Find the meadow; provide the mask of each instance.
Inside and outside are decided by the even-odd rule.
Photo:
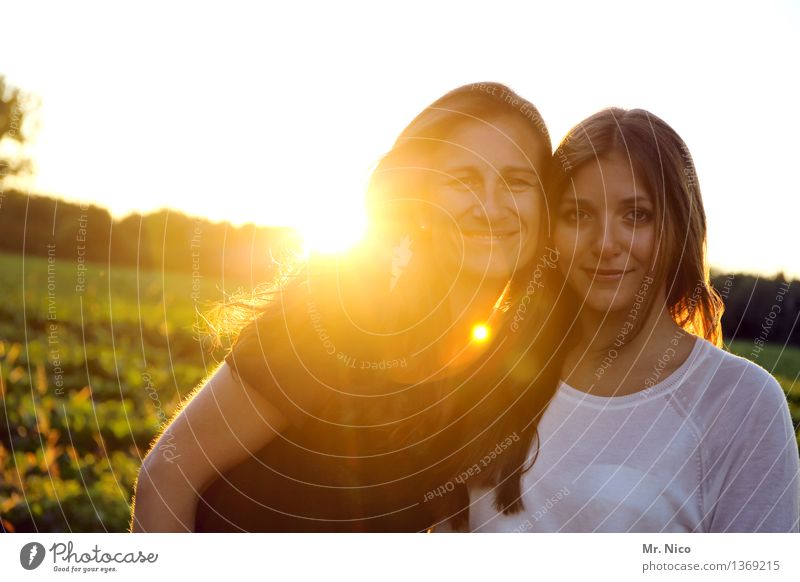
[[[0,267],[4,274],[0,282],[0,391],[3,403],[0,432],[0,517],[6,530],[52,532],[126,531],[135,476],[152,440],[180,403],[219,362],[224,353],[205,351],[198,340],[196,308],[223,298],[223,283],[182,274],[137,271],[129,268],[106,268],[89,262],[79,273],[78,262],[56,261],[48,273],[48,259],[18,255],[0,255]]]
[[[104,266],[97,264],[0,253],[0,395],[4,407],[0,422],[0,523],[5,531],[72,532],[126,532],[134,483],[141,462],[153,438],[190,393],[213,370],[224,355],[224,349],[206,350],[198,337],[198,312],[234,290],[251,288],[249,281],[202,278],[195,275]],[[796,428],[800,426],[800,348],[769,345],[757,355],[752,341],[739,340],[729,343],[731,351],[754,360],[776,376],[787,395]]]

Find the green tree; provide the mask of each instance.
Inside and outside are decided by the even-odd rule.
[[[25,133],[25,122],[30,116],[34,108],[34,101],[32,97],[24,93],[19,89],[7,84],[4,76],[0,75],[0,142],[7,140],[13,141],[20,145],[24,143],[30,136]],[[0,183],[9,175],[17,175],[30,169],[30,161],[22,156],[9,156],[0,149]]]

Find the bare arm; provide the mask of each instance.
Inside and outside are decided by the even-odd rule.
[[[285,416],[260,393],[243,382],[224,361],[213,375],[195,394],[173,419],[146,455],[136,483],[134,507],[130,526],[132,532],[179,532],[194,531],[196,512],[200,494],[217,476],[248,458],[250,454],[265,446],[276,434],[289,426]]]

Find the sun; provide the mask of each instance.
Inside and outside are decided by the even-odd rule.
[[[308,254],[336,254],[345,252],[357,244],[364,238],[367,228],[367,220],[363,212],[352,209],[344,209],[340,211],[320,212],[301,221],[298,228],[302,241],[304,251]]]

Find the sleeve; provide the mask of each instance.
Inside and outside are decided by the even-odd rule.
[[[708,460],[716,467],[711,475],[708,492],[711,509],[709,532],[797,532],[800,519],[800,456],[786,398],[778,382],[767,371],[754,366],[731,394],[728,402],[736,401],[739,414],[725,416],[721,413],[717,421],[727,425],[721,432],[729,437],[720,449],[720,458]],[[750,395],[743,399],[743,393]]]
[[[287,419],[294,427],[302,427],[309,418],[317,416],[335,390],[331,387],[329,375],[326,371],[334,364],[335,357],[326,352],[324,340],[314,336],[312,327],[301,319],[290,324],[285,315],[279,312],[261,315],[243,329],[224,359],[240,379],[265,396]]]

